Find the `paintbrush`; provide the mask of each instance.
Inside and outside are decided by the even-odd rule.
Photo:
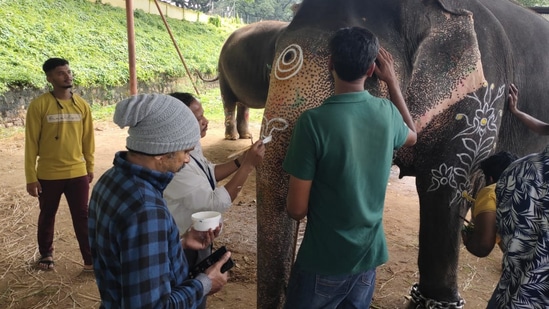
[[[240,155],[250,149],[253,145],[253,144],[251,145],[246,147],[242,149],[230,154],[227,158],[229,159]],[[272,135],[270,135],[266,137],[262,140],[263,145],[269,143],[272,139]]]
[[[464,217],[460,215],[459,216],[460,218],[464,220],[467,224],[471,225],[472,223],[469,221]]]

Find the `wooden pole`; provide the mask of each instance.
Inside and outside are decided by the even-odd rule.
[[[137,78],[136,71],[135,48],[135,39],[134,24],[133,5],[132,0],[126,0],[126,5],[127,27],[128,47],[129,63],[130,85],[130,95],[134,95],[137,94]]]

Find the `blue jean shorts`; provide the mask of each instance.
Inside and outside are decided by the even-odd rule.
[[[298,264],[294,264],[289,280],[286,298],[285,309],[317,309],[324,308],[350,309],[355,308],[365,309],[369,308],[375,288],[375,280],[376,272],[375,268],[366,272],[350,275],[319,275],[301,270]]]

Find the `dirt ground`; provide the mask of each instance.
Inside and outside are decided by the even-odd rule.
[[[57,216],[55,239],[55,271],[47,272],[36,270],[34,266],[37,255],[36,240],[37,200],[26,195],[23,163],[24,134],[18,134],[0,141],[0,170],[3,176],[0,181],[0,262],[0,308],[98,308],[99,296],[93,275],[81,272],[82,265],[68,210],[64,198]],[[378,268],[377,285],[372,308],[405,308],[409,301],[409,291],[412,285],[419,280],[417,266],[419,211],[413,178],[398,179],[398,170],[393,168],[387,193],[384,221],[390,256],[389,262]],[[216,246],[225,245],[232,251],[236,266],[231,272],[229,283],[222,291],[210,297],[208,308],[225,309],[239,309],[256,308],[256,221],[255,174],[248,179],[242,192],[229,211],[224,216],[224,232],[216,241]],[[501,253],[497,248],[486,258],[480,259],[473,256],[462,247],[459,268],[459,290],[466,303],[465,308],[485,308],[486,302],[499,278]],[[96,179],[111,166],[114,152],[124,149],[126,132],[109,122],[96,122]],[[250,144],[248,140],[228,141],[223,139],[224,134],[222,124],[210,123],[208,134],[202,141],[206,156],[215,162],[223,162],[228,154]],[[253,124],[253,132],[259,132],[259,124]]]

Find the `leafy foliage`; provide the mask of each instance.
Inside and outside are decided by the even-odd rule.
[[[0,94],[15,86],[42,88],[47,84],[41,68],[42,63],[49,57],[62,57],[68,59],[75,74],[75,83],[81,86],[118,86],[127,83],[129,79],[126,18],[125,10],[108,5],[82,0],[0,0],[0,73]],[[134,14],[136,61],[137,77],[139,81],[155,81],[161,76],[176,77],[184,76],[186,72],[160,16],[152,15],[137,10]],[[219,52],[225,40],[238,26],[224,22],[218,27],[211,24],[204,24],[167,18],[167,21],[189,69],[196,69],[209,74],[215,74]]]
[[[178,6],[186,8],[203,12],[210,12],[214,7],[215,3],[219,2],[221,0],[175,0],[173,1],[165,1],[168,2],[172,2],[176,4]]]
[[[208,22],[208,23],[212,24],[217,27],[220,27],[221,25],[221,18],[218,16],[214,16],[216,17],[209,17]]]
[[[549,0],[518,0],[516,1],[524,6],[529,7],[541,6],[539,7],[549,7]]]
[[[291,9],[291,5],[302,0],[163,0],[166,2],[171,2],[179,6],[204,12],[210,14],[215,14],[226,17],[239,17],[244,19],[244,22],[249,23],[261,20],[284,20],[289,21],[293,15]]]

